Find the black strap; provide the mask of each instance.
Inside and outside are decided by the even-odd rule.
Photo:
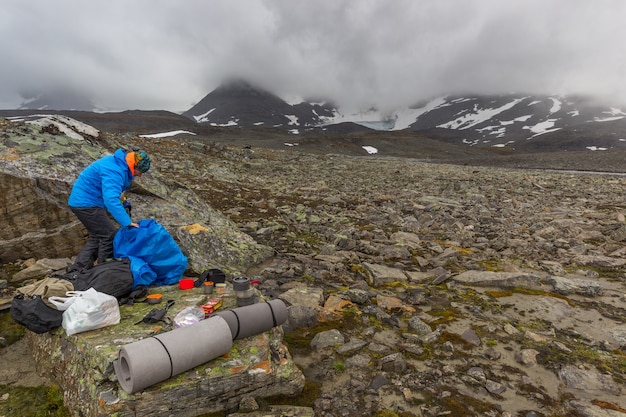
[[[168,356],[170,363],[170,375],[168,378],[168,379],[172,377],[173,375],[173,363],[172,358],[167,348],[163,342],[157,337],[155,336],[151,336],[155,339],[162,345]]]
[[[194,285],[194,287],[197,288],[201,287],[207,280],[210,274],[210,270],[206,270],[195,280]]]
[[[119,303],[119,305],[122,305],[127,304],[131,306],[135,304],[134,303],[138,298],[142,298],[146,296],[148,293],[148,288],[145,286],[137,286],[135,290],[134,290],[126,297],[120,298]]]
[[[235,340],[238,336],[240,332],[241,327],[239,318],[237,314],[234,310],[229,310],[235,315],[237,322],[237,329],[236,333],[233,337],[233,340]]]
[[[269,306],[272,315],[273,321],[273,327],[276,327],[277,325],[277,323],[275,315],[272,307],[270,303],[268,302],[265,303]]]

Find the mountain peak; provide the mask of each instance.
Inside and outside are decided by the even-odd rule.
[[[331,116],[333,111],[320,105],[300,103],[296,105],[291,105],[279,97],[245,80],[235,79],[226,81],[182,115],[200,123],[205,123],[217,126],[235,126],[246,127],[255,126],[284,127],[290,129],[306,126],[314,126],[320,124],[322,116]]]
[[[223,82],[219,87],[214,90],[215,93],[226,93],[255,94],[262,93],[271,94],[263,89],[259,87],[253,85],[249,82],[245,80],[241,79],[231,79]]]

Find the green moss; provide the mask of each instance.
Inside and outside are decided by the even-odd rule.
[[[440,324],[447,323],[451,322],[458,318],[462,318],[465,316],[460,311],[452,307],[447,308],[440,306],[434,306],[431,310],[427,312],[429,315],[439,318],[429,323],[433,326],[436,326]]]
[[[541,353],[537,357],[537,362],[550,370],[556,366],[584,364],[593,366],[601,372],[611,375],[616,382],[622,384],[626,382],[626,355],[622,352],[618,353],[602,351],[592,347],[579,343],[571,343],[567,346],[572,352],[563,351],[550,343],[528,343],[535,349]]]
[[[465,341],[459,334],[443,331],[439,339],[440,343],[450,342],[455,345],[460,346],[465,350],[469,350],[476,346],[470,343]]]
[[[367,270],[362,265],[358,264],[355,264],[350,266],[350,270],[354,272],[356,272],[362,275],[363,276],[367,276]]]
[[[561,299],[567,302],[570,306],[574,306],[573,302],[567,297],[563,295],[549,292],[545,291],[525,288],[515,288],[511,290],[516,293],[524,294],[529,295],[544,296],[548,296]]]
[[[310,285],[314,284],[316,278],[309,274],[305,274],[301,276],[301,281],[302,281]]]
[[[485,415],[485,413],[494,412],[498,413],[496,406],[490,403],[482,401],[480,399],[469,396],[462,395],[457,392],[451,391],[454,393],[447,397],[437,400],[437,403],[446,411],[450,412],[450,416],[461,417],[474,417],[478,415]]]
[[[320,238],[311,233],[303,231],[298,231],[300,232],[296,234],[296,240],[298,240],[306,243],[313,247],[320,244]]]
[[[478,264],[483,267],[485,271],[494,272],[500,272],[504,270],[500,260],[492,259],[490,260],[478,261]]]
[[[624,272],[622,268],[610,267],[604,267],[593,265],[586,265],[581,267],[581,269],[592,271],[597,273],[599,277],[610,279],[615,279],[619,281],[623,280],[623,274]],[[599,245],[604,243],[605,242],[600,242]],[[578,269],[577,267],[572,269]]]
[[[345,371],[345,367],[346,367],[345,363],[342,361],[336,360],[338,361],[333,362],[332,367],[335,371],[339,373],[343,373]]]
[[[34,387],[24,387],[0,385],[0,392],[9,394],[7,400],[0,402],[0,415],[27,417],[69,417],[70,413],[63,405],[63,397],[59,387],[55,385],[48,387],[44,386]]]
[[[371,325],[375,327],[378,330],[380,330],[384,328],[383,324],[377,317],[373,316],[368,316],[367,318]]]
[[[305,354],[311,351],[310,343],[316,334],[328,330],[335,329],[345,333],[349,333],[356,329],[360,328],[362,324],[360,320],[360,311],[357,309],[348,309],[342,312],[342,317],[340,320],[328,322],[322,322],[308,328],[300,328],[284,334],[283,340],[289,349],[291,351]]]
[[[494,298],[498,298],[511,296],[513,295],[513,291],[509,290],[489,290],[485,291],[485,293],[490,296]]]
[[[321,387],[319,383],[315,383],[307,379],[301,393],[291,396],[282,395],[258,399],[257,401],[261,409],[266,409],[270,405],[275,405],[288,404],[292,406],[308,407],[313,408],[315,400],[321,396]]]
[[[15,322],[7,311],[7,312],[0,313],[0,336],[4,337],[7,341],[7,345],[10,345],[21,339],[24,335],[26,330],[23,326]]]

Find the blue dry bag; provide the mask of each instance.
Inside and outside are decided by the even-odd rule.
[[[134,288],[140,285],[148,286],[153,285],[169,285],[177,283],[182,277],[187,268],[188,260],[167,230],[153,219],[138,221],[139,228],[132,227],[120,228],[114,238],[114,258],[130,258],[134,282]]]

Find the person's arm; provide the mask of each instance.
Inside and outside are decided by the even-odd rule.
[[[134,227],[138,227],[137,223],[132,222],[130,217],[124,208],[120,200],[123,190],[124,179],[119,172],[111,171],[106,171],[102,173],[102,193],[105,206],[108,211],[115,220],[123,227],[133,226]]]

